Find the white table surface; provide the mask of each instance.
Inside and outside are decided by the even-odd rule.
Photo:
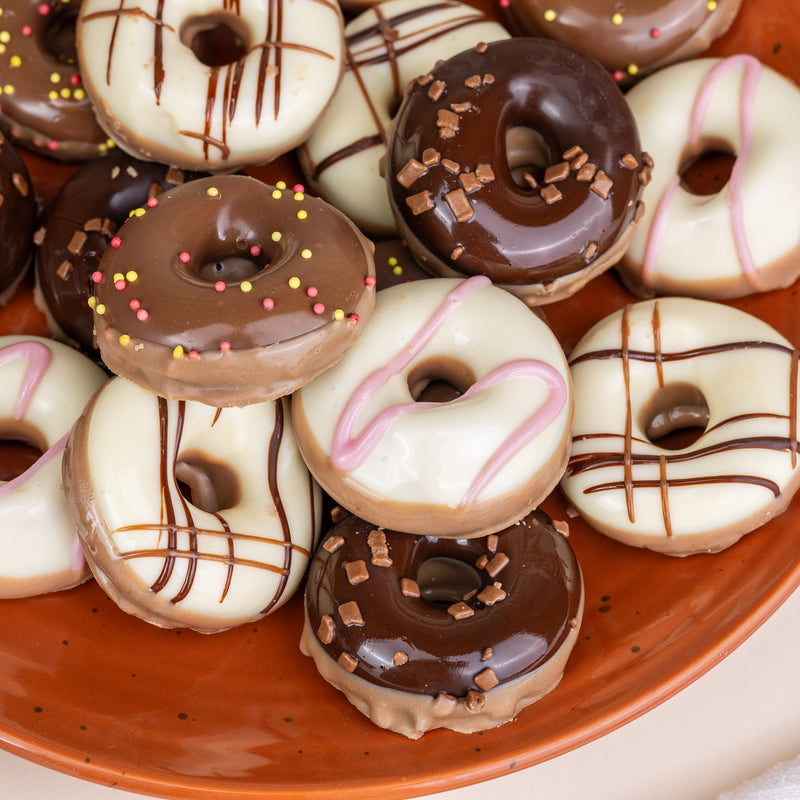
[[[773,764],[800,754],[800,593],[798,589],[758,631],[711,671],[652,711],[604,737],[550,761],[485,783],[433,795],[438,800],[480,800],[500,796],[505,800],[588,800],[713,800],[719,793],[759,774]],[[104,787],[47,769],[0,750],[0,796],[5,800],[134,800],[142,795]]]

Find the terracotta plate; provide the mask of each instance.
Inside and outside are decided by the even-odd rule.
[[[0,745],[24,757],[97,782],[166,797],[212,797],[222,793],[245,797],[399,797],[443,790],[487,779],[555,756],[612,730],[666,699],[721,660],[759,626],[800,582],[800,548],[797,544],[799,500],[784,514],[724,553],[676,559],[618,546],[574,520],[570,537],[585,572],[587,608],[581,634],[560,687],[509,724],[478,736],[436,731],[414,743],[373,726],[322,680],[297,649],[302,609],[298,599],[260,623],[213,636],[157,629],[121,613],[93,582],[61,594],[0,603]],[[747,2],[733,30],[713,50],[717,53],[750,52],[800,82],[800,30],[793,0]],[[612,276],[603,276],[576,297],[549,309],[547,315],[567,349],[592,322],[630,299]],[[789,339],[800,344],[800,316],[796,312],[796,289],[741,300],[737,305],[773,323]],[[43,321],[31,304],[29,287],[0,316],[0,331],[44,332]],[[70,169],[30,158],[35,186],[47,201]],[[284,161],[258,173],[269,180],[296,177],[296,167]],[[546,510],[560,518],[566,513],[559,497],[551,497]]]

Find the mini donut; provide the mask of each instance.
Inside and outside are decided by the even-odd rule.
[[[583,608],[583,587],[580,569],[569,542],[538,509],[500,533],[464,541],[415,536],[377,528],[349,514],[336,524],[310,563],[305,595],[305,620],[300,650],[313,658],[319,673],[375,724],[414,739],[437,727],[467,733],[495,727],[512,719],[523,709],[557,686],[578,634]]]
[[[593,527],[617,541],[673,555],[720,551],[784,510],[800,484],[800,457],[798,453],[798,351],[768,324],[738,309],[699,299],[672,297],[637,302],[608,316],[586,333],[569,356],[575,391],[575,419],[569,464],[561,485],[570,502]],[[665,435],[701,431],[695,441],[670,442]]]
[[[69,431],[94,393],[107,378],[102,370],[89,359],[65,345],[45,338],[13,335],[0,337],[0,440],[29,444],[36,454],[25,470],[0,483],[0,598],[27,597],[70,588],[90,578],[77,534],[65,501],[61,472],[63,452]]]
[[[95,354],[93,314],[88,302],[94,291],[93,275],[98,269],[102,255],[131,210],[142,206],[166,189],[195,178],[200,175],[134,158],[116,148],[107,157],[88,162],[66,180],[45,216],[42,237],[36,251],[35,269],[36,277],[35,301],[47,318],[49,330],[54,337],[74,345],[88,354]]]
[[[400,235],[407,240],[415,257],[429,273],[447,277],[484,274],[533,306],[565,298],[617,261],[627,247],[644,208],[638,198],[650,172],[651,160],[640,148],[635,121],[617,85],[597,63],[561,44],[542,39],[514,38],[469,49],[441,63],[411,84],[396,116],[391,133],[386,172],[390,200]]]
[[[297,440],[312,473],[336,502],[374,524],[419,534],[458,538],[482,535],[511,525],[540,503],[560,479],[568,455],[572,410],[571,386],[565,356],[550,329],[516,297],[494,286],[484,275],[465,280],[431,279],[406,283],[379,291],[375,313],[359,339],[339,363],[293,394],[292,411]],[[426,386],[433,381],[449,383],[457,396],[445,402],[419,400]]]
[[[26,165],[13,145],[0,132],[0,240],[3,246],[3,254],[0,260],[0,307],[4,306],[11,298],[25,275],[33,250],[34,233],[37,217],[37,204],[29,172]]]
[[[600,62],[624,86],[649,73],[673,63],[698,56],[729,29],[738,13],[742,0],[631,0],[625,3],[591,0],[556,2],[551,0],[511,0],[500,5],[512,30],[523,35],[548,37],[568,45]]]
[[[386,153],[387,131],[407,84],[422,73],[426,73],[435,63],[479,42],[508,38],[508,32],[485,13],[464,3],[453,0],[432,4],[427,0],[387,0],[364,12],[345,26],[345,70],[340,84],[329,107],[299,152],[300,160],[311,190],[339,208],[364,229],[375,235],[392,235],[395,231],[395,225],[380,164]]]
[[[107,153],[112,144],[97,122],[92,104],[85,91],[78,68],[75,40],[75,26],[82,0],[13,0],[1,6],[0,30],[3,46],[0,53],[0,73],[3,77],[0,92],[0,128],[17,144],[57,160],[67,162],[90,160]]]
[[[162,627],[188,627],[208,634],[274,613],[295,591],[303,576],[318,533],[321,496],[296,448],[285,398],[238,408],[217,409],[200,403],[164,400],[122,378],[113,378],[96,395],[72,431],[64,457],[64,488],[91,568],[99,584],[124,611]]]
[[[795,133],[800,126],[800,88],[750,55],[738,55],[723,59],[701,59],[671,66],[643,80],[626,95],[645,144],[658,166],[643,194],[649,210],[618,268],[625,283],[638,295],[677,294],[719,300],[790,286],[800,275],[800,202],[794,177],[800,170],[800,160]],[[717,150],[736,157],[728,181],[714,194],[698,194],[683,182],[685,168],[706,154]],[[781,111],[779,122],[774,117],[778,107]]]
[[[169,399],[198,400],[218,407],[265,401],[289,393],[338,360],[358,336],[373,309],[375,296],[372,245],[344,215],[323,201],[286,188],[272,187],[242,174],[199,179],[168,190],[137,210],[122,227],[104,254],[91,300],[98,347],[103,361],[112,370]]]
[[[85,0],[77,24],[77,49],[87,93],[92,98],[100,124],[118,145],[135,157],[175,165],[188,170],[231,171],[249,164],[263,164],[296,147],[307,137],[336,90],[343,66],[343,18],[337,0],[280,0],[242,4],[219,0],[144,0],[129,3],[112,0]]]

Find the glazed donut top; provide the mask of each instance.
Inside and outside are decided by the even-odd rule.
[[[16,283],[27,262],[33,247],[33,237],[36,220],[36,201],[28,169],[13,145],[0,132],[0,240],[3,250],[0,266],[0,297]]]
[[[336,523],[310,563],[306,591],[306,607],[309,624],[329,656],[358,677],[380,686],[434,697],[443,694],[464,698],[470,691],[486,690],[519,678],[541,665],[558,649],[578,620],[582,588],[580,569],[566,538],[555,530],[546,514],[537,509],[517,524],[497,534],[465,541],[446,540],[379,529],[349,514]]]
[[[648,157],[641,151],[635,121],[617,85],[595,62],[561,44],[542,39],[513,38],[462,51],[411,84],[395,119],[386,170],[393,207],[411,232],[438,259],[463,274],[485,274],[498,284],[546,283],[581,270],[605,253],[637,218],[640,184],[649,174]],[[533,129],[543,138],[548,164],[541,185],[518,186],[512,174],[510,133]]]

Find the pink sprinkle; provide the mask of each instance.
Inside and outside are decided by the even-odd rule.
[[[373,276],[369,275],[365,278],[365,282],[364,280],[366,286],[371,286],[375,285],[377,279]]]
[[[307,295],[309,298],[313,298],[317,296],[318,295],[318,291],[316,287],[312,286],[310,286],[307,290]]]
[[[650,32],[651,39],[652,38],[659,38],[661,34],[661,30],[658,28],[653,28]]]
[[[226,283],[222,281],[219,281],[215,282],[214,287],[217,292],[221,292],[225,291],[226,287]]]
[[[272,310],[275,304],[273,299],[267,296],[262,302],[262,306],[267,310]]]
[[[141,306],[141,302],[137,299],[132,299],[129,304],[129,307],[133,310],[138,310]]]
[[[325,312],[325,308],[324,303],[318,302],[313,305],[312,310],[315,314],[321,314]]]
[[[50,12],[50,6],[46,3],[41,3],[38,7],[39,14],[43,16],[47,16]]]
[[[260,246],[257,245],[253,245],[250,249],[250,253],[253,257],[257,257],[261,254],[262,250]]]
[[[225,351],[229,351],[231,346],[229,341],[222,341],[220,344],[220,350]]]
[[[80,84],[81,80],[80,76],[76,73],[70,76],[69,80],[72,85],[76,85]]]
[[[126,282],[122,279],[115,281],[114,285],[116,290],[120,291],[124,290],[126,287]]]
[[[120,247],[121,243],[121,238],[119,237],[113,237],[110,242],[110,246],[114,248],[116,248]]]
[[[51,151],[55,151],[57,150],[59,146],[57,141],[51,139],[47,143],[47,149]]]
[[[179,254],[179,260],[184,264],[189,262],[191,257],[189,253],[185,251],[184,251]]]
[[[98,271],[96,271],[92,273],[91,278],[92,282],[96,283],[96,284],[101,282],[103,277],[103,276],[102,272]]]
[[[348,318],[352,320],[353,322],[357,324],[360,320],[360,319],[357,313],[352,313],[348,315]]]
[[[158,205],[158,200],[156,197],[152,197],[147,200],[147,206],[151,208],[152,208]]]
[[[30,25],[26,24],[22,26],[21,32],[23,36],[30,36],[32,33],[32,28]]]
[[[304,185],[299,183],[294,185],[293,190],[296,193],[305,193]]]
[[[142,308],[138,308],[136,315],[138,320],[143,321],[147,319],[149,315],[146,309]]]
[[[624,74],[621,70],[617,70],[613,72],[613,79],[618,82],[622,80],[624,76]]]
[[[510,5],[510,0],[500,0],[498,5],[502,8],[508,8]]]
[[[193,349],[187,354],[189,359],[193,361],[198,359],[199,355],[198,351],[197,351]]]

